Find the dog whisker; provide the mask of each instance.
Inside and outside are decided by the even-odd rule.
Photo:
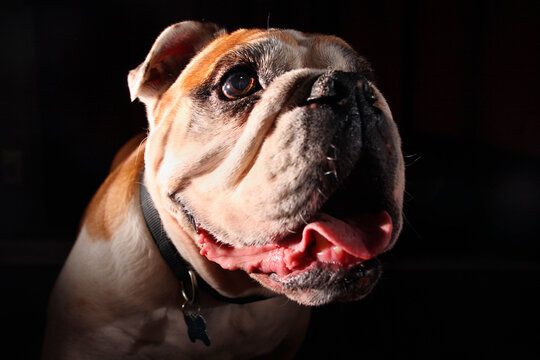
[[[325,200],[329,198],[323,193],[323,192],[320,188],[317,188],[317,191]]]
[[[335,169],[328,171],[323,174],[326,176],[333,175],[338,182],[339,180],[339,176],[338,178],[337,170]]]
[[[404,189],[405,200],[406,202],[411,201],[415,199],[414,195],[413,195],[409,192],[405,190]]]
[[[404,155],[405,162],[405,166],[408,167],[414,165],[414,164],[422,159],[422,155],[418,154],[413,154],[409,155]]]
[[[421,234],[420,233],[413,225],[404,212],[402,212],[402,216],[403,218],[404,224],[408,225],[407,226],[413,233],[416,237],[416,238],[421,240],[422,238]]]
[[[333,160],[334,161],[338,159],[338,155],[339,151],[337,147],[335,145],[331,144],[330,145],[330,149],[331,147],[333,151],[333,155],[331,156],[327,156],[328,161],[329,160]]]

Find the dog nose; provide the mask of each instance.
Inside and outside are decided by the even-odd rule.
[[[306,101],[309,103],[314,103],[337,104],[341,101],[355,95],[357,86],[361,85],[361,91],[358,93],[362,93],[367,102],[371,105],[376,101],[376,97],[373,92],[369,83],[365,78],[355,73],[336,71],[330,71],[319,76],[312,85],[311,91]]]
[[[336,103],[347,97],[350,92],[350,82],[346,73],[334,71],[320,75],[312,85],[311,91],[307,100],[308,103]]]

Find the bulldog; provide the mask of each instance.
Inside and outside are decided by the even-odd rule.
[[[211,23],[182,22],[166,28],[156,40],[143,63],[128,74],[131,99],[145,103],[150,131],[126,144],[114,160],[110,174],[91,201],[83,217],[77,239],[52,292],[43,354],[45,359],[215,359],[292,358],[300,346],[309,322],[309,306],[362,299],[370,292],[382,272],[376,257],[393,247],[401,228],[404,170],[400,139],[387,102],[374,84],[370,64],[339,37],[275,29],[240,30],[230,33]]]

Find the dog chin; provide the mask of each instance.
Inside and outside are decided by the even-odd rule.
[[[249,275],[263,286],[277,293],[282,294],[295,301],[303,305],[312,306],[319,306],[334,302],[342,302],[359,300],[365,297],[372,291],[379,279],[382,272],[380,264],[377,259],[373,259],[346,270],[336,265],[319,264],[296,274],[291,274],[283,278],[274,273],[270,274],[253,273]]]

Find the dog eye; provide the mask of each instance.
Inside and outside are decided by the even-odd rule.
[[[225,80],[222,84],[221,90],[223,95],[227,98],[231,100],[235,100],[246,96],[250,94],[256,90],[259,86],[258,81],[254,75],[250,71],[246,70],[240,70],[233,72],[226,76]]]

